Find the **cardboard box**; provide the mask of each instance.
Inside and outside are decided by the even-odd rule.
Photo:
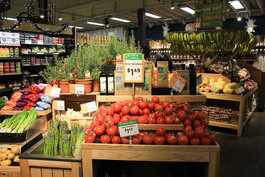
[[[115,95],[132,95],[133,93],[132,84],[130,83],[126,83],[125,85],[123,77],[123,72],[121,71],[115,71],[114,78],[115,76]]]
[[[116,62],[116,71],[123,71],[123,62]]]
[[[153,62],[149,61],[145,61],[144,64],[144,70],[148,70],[152,71],[153,67]]]
[[[168,87],[168,61],[157,61],[157,86],[160,87]]]
[[[135,91],[135,95],[152,95],[152,71],[150,70],[146,70],[144,71],[145,77],[145,83],[141,84],[136,84]]]

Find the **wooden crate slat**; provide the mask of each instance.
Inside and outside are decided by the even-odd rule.
[[[65,169],[63,170],[64,176],[65,177],[72,177],[72,175],[71,170],[67,170]]]
[[[53,175],[53,177],[64,177],[63,169],[52,169]],[[43,175],[43,177],[44,177],[44,176]]]
[[[42,176],[44,177],[48,176],[46,177],[52,177],[52,170],[48,168],[43,168],[41,170],[42,172]]]
[[[31,177],[42,177],[41,168],[37,168],[33,167],[31,168],[30,169],[30,173]]]
[[[28,160],[28,162],[29,166],[34,167],[39,167],[54,168],[64,168],[68,169],[72,168],[72,166],[71,162],[55,161],[38,160],[37,160]]]
[[[23,111],[5,111],[1,110],[0,113],[0,115],[13,115],[17,113],[21,113]],[[41,116],[46,116],[51,113],[52,109],[50,109],[52,108],[48,109],[44,111],[37,111],[38,115]]]
[[[238,129],[238,125],[236,124],[227,123],[223,122],[209,121],[209,125],[212,126],[221,127],[226,128],[233,129],[237,130]]]
[[[162,127],[166,130],[183,130],[183,126],[184,128],[183,124],[138,124],[139,131],[140,130],[156,130],[160,127]]]

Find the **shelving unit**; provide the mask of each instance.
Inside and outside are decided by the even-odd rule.
[[[13,61],[17,60],[19,61],[23,58],[20,57],[0,57],[0,61],[4,61],[15,60]]]
[[[6,73],[0,74],[0,76],[4,76],[17,75],[22,75],[22,73],[20,72],[18,73]]]

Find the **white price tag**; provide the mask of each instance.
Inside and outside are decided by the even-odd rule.
[[[177,80],[174,85],[173,87],[173,91],[174,90],[178,92],[181,93],[185,86],[185,84],[179,80]]]
[[[211,91],[215,91],[216,90],[216,86],[214,85],[211,86]]]
[[[139,130],[138,125],[136,120],[134,120],[132,121],[120,123],[118,125],[119,130],[120,134],[120,137],[125,137],[137,135],[139,134]]]
[[[39,45],[43,45],[43,40],[38,40],[37,43]]]
[[[25,40],[25,44],[32,44],[32,40]]]
[[[84,113],[90,113],[96,111],[97,111],[96,101],[95,103],[95,101],[91,101],[93,102],[89,102],[84,104],[79,105],[81,106],[81,111]]]
[[[143,63],[143,56],[142,54],[132,53],[130,54],[124,54],[124,82],[137,83],[143,83],[144,81]]]
[[[55,100],[55,106],[54,104],[55,108],[55,109],[64,111],[65,109],[65,101],[63,100]]]
[[[245,92],[244,86],[243,88],[242,86],[238,88],[234,91],[238,94],[243,94],[241,93]]]
[[[52,87],[52,89],[50,95],[52,97],[59,98],[60,96],[61,88]]]
[[[81,95],[79,94],[84,94],[84,85],[80,84],[75,84],[75,93]]]

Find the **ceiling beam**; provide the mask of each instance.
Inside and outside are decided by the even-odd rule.
[[[250,1],[244,0],[240,0],[244,7],[248,10],[250,10],[252,8],[250,3],[248,2]]]
[[[262,0],[256,0],[257,6],[258,4],[259,9],[261,9],[261,12],[263,15],[264,11],[263,9],[264,5],[264,1]]]

